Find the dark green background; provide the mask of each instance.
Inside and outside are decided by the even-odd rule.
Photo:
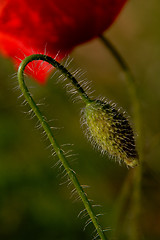
[[[61,176],[59,168],[53,167],[58,159],[50,157],[52,152],[46,147],[50,144],[42,138],[41,131],[35,129],[36,119],[30,120],[24,112],[30,108],[21,106],[23,99],[18,99],[20,92],[14,89],[18,86],[17,79],[11,76],[15,71],[10,61],[2,58],[0,62],[0,239],[24,240],[29,239],[48,240],[52,239],[61,240],[73,240],[91,239],[94,228],[90,226],[83,232],[85,220],[76,217],[83,208],[82,203],[70,199],[71,191],[66,184],[60,185],[60,183],[65,181]],[[150,168],[144,171],[142,182],[142,199],[140,222],[141,239],[150,240],[160,240],[160,190],[159,186],[160,160],[160,130],[159,126],[160,118],[160,27],[160,0],[144,1],[133,0],[128,2],[117,21],[105,34],[117,47],[127,61],[133,72],[138,85],[143,123],[144,158]],[[100,204],[104,207],[97,210],[106,214],[100,218],[103,227],[112,227],[113,213],[115,204],[126,176],[129,170],[95,151],[85,137],[80,126],[80,110],[84,105],[80,103],[73,104],[63,88],[63,83],[56,84],[53,77],[45,86],[40,86],[32,80],[28,80],[28,86],[35,87],[31,90],[37,102],[45,97],[44,104],[41,108],[48,119],[55,119],[50,125],[64,128],[54,131],[59,144],[69,143],[74,145],[67,148],[78,154],[76,161],[71,161],[71,164],[82,184],[91,186],[87,191],[89,198],[94,199],[95,204]],[[122,71],[103,44],[97,39],[77,47],[70,56],[74,58],[72,65],[74,68],[78,67],[87,72],[86,77],[92,81],[93,89],[97,89],[94,96],[105,96],[125,109],[132,118],[132,108],[126,82]],[[125,218],[124,225],[120,221],[121,233],[120,239],[129,239],[132,234],[129,227],[133,223],[129,213]]]

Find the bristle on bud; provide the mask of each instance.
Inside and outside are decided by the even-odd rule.
[[[99,100],[94,100],[86,105],[84,112],[84,119],[87,126],[87,131],[90,136],[90,139],[94,142],[97,147],[101,149],[102,152],[106,152],[117,159],[121,162],[126,162],[127,166],[134,167],[138,165],[138,154],[136,150],[134,136],[133,131],[131,127],[127,118],[120,111],[115,108],[113,104],[112,105],[106,102]]]

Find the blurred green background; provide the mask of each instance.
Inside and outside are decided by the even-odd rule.
[[[51,151],[46,147],[50,144],[43,138],[40,130],[35,129],[36,119],[29,120],[29,116],[23,113],[30,108],[20,106],[24,99],[19,99],[20,92],[14,89],[18,86],[17,79],[11,76],[15,71],[11,62],[1,57],[0,62],[0,239],[24,240],[28,239],[51,240],[49,239],[66,240],[92,239],[93,228],[90,224],[83,232],[85,220],[76,217],[83,208],[82,202],[75,202],[71,195],[71,189],[67,187],[62,178],[60,169],[54,166],[57,161],[56,157],[51,157]],[[144,157],[148,167],[143,173],[142,186],[140,224],[139,228],[141,239],[150,240],[160,240],[160,158],[160,130],[159,126],[160,118],[159,108],[160,104],[160,65],[160,0],[145,1],[131,0],[126,5],[118,19],[105,34],[117,47],[124,57],[132,70],[138,85],[143,123]],[[91,186],[87,191],[89,198],[93,199],[95,204],[102,204],[102,208],[96,210],[105,214],[99,219],[103,226],[112,228],[107,234],[112,235],[113,227],[113,214],[116,202],[127,175],[129,171],[125,166],[121,166],[93,149],[91,145],[85,137],[80,126],[80,110],[85,106],[81,103],[73,103],[61,84],[55,84],[55,78],[51,78],[45,86],[40,86],[32,80],[27,81],[28,86],[33,86],[32,92],[36,101],[43,99],[44,104],[41,109],[49,119],[54,119],[51,125],[61,129],[53,129],[59,144],[69,143],[74,145],[65,148],[78,154],[75,161],[75,155],[71,160],[71,164],[81,183]],[[71,55],[74,59],[71,65],[83,69],[86,73],[86,77],[91,80],[93,87],[96,91],[95,96],[105,96],[125,109],[132,118],[132,108],[125,78],[123,73],[109,52],[103,45],[100,40],[96,39],[91,41],[76,48]],[[118,239],[132,239],[132,231],[130,227],[132,223],[132,219],[126,206],[124,214],[124,223],[119,222],[121,233]]]

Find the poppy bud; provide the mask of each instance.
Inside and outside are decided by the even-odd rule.
[[[114,106],[114,104],[110,104],[106,102],[99,100],[94,100],[87,104],[84,110],[84,119],[87,126],[87,135],[89,134],[91,140],[102,152],[106,152],[120,161],[124,161],[127,165],[127,166],[134,167],[138,164],[138,154],[135,147],[135,141],[133,131],[131,127],[127,118],[118,110]]]

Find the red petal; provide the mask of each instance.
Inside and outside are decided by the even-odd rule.
[[[66,0],[13,0],[0,0],[0,50],[3,54],[12,58],[15,63],[20,64],[20,59],[24,59],[27,56],[34,53],[44,53],[46,48],[48,54],[53,57],[60,51],[60,58],[64,57],[67,54],[77,45],[99,35],[111,25],[120,11],[126,1],[127,0]],[[31,75],[41,83],[45,82],[47,78],[49,66],[45,69],[38,69],[38,64]]]

